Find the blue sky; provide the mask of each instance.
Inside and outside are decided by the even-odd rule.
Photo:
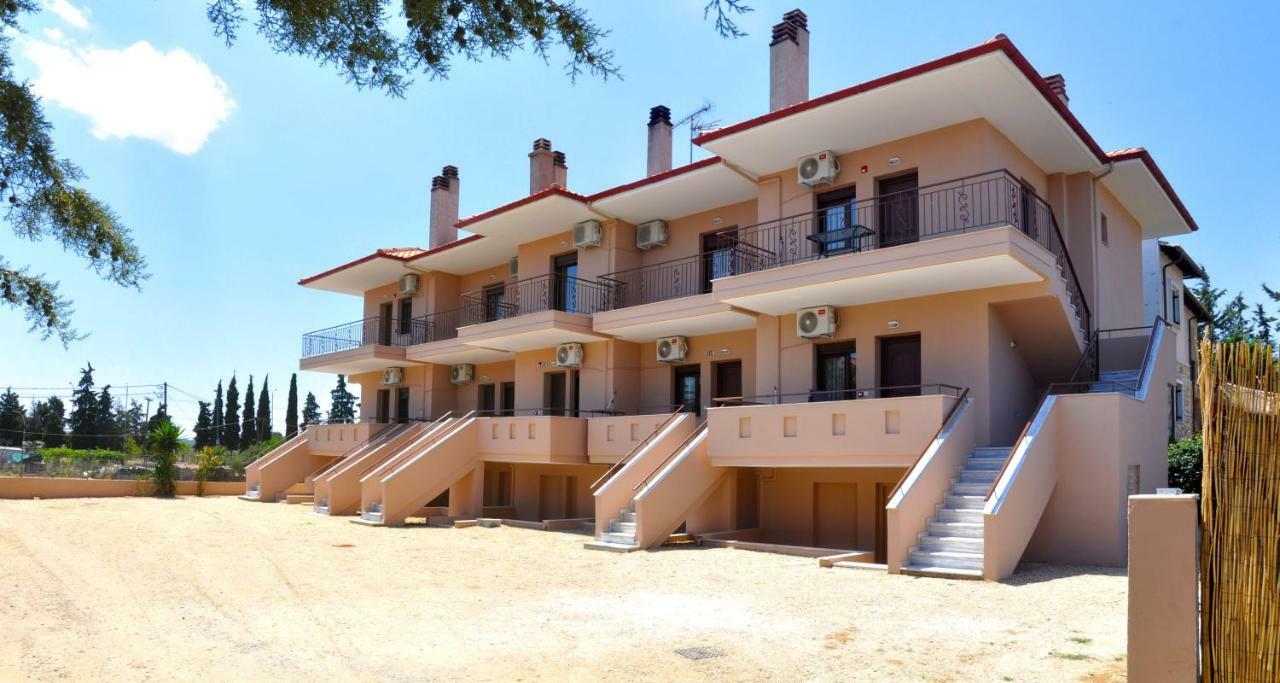
[[[642,176],[648,107],[664,103],[678,116],[709,100],[726,125],[767,110],[767,45],[770,25],[797,3],[750,2],[757,9],[740,22],[750,35],[737,41],[717,39],[697,0],[582,3],[609,30],[623,80],[569,82],[554,52],[548,65],[528,52],[478,63],[456,62],[450,81],[418,80],[403,100],[355,90],[329,69],[296,57],[275,55],[248,26],[230,50],[214,37],[200,2],[48,0],[54,8],[26,22],[17,71],[43,88],[60,151],[85,168],[89,187],[119,213],[149,261],[152,275],[141,293],[102,283],[53,243],[26,244],[0,229],[0,252],[59,280],[76,303],[75,324],[92,336],[69,347],[28,334],[19,313],[0,308],[0,386],[69,388],[86,362],[94,363],[100,384],[166,382],[210,401],[218,378],[270,374],[281,428],[288,376],[296,370],[302,332],[358,319],[358,299],[297,287],[296,280],[382,247],[426,244],[429,180],[446,163],[461,168],[463,215],[477,213],[527,192],[527,150],[535,137],[548,137],[568,155],[570,189],[588,193]],[[1280,236],[1272,208],[1280,147],[1274,126],[1280,90],[1279,57],[1271,31],[1280,21],[1276,4],[1172,6],[1168,3],[1054,3],[1042,9],[1025,3],[879,3],[807,2],[811,36],[811,95],[818,95],[972,46],[999,32],[1007,33],[1041,73],[1064,73],[1073,110],[1106,149],[1142,145],[1151,151],[1201,226],[1201,233],[1180,240],[1223,286],[1258,300],[1261,280],[1280,286]],[[332,375],[299,373],[300,390],[315,392],[327,410]],[[189,427],[196,409],[195,400],[173,392],[171,410]],[[677,145],[676,161],[688,160],[688,149]]]

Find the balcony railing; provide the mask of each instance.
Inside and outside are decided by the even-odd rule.
[[[1087,336],[1092,330],[1091,315],[1050,205],[1009,171],[999,170],[860,200],[742,228],[728,230],[716,236],[714,250],[698,255],[604,276],[602,280],[615,286],[614,307],[619,308],[705,293],[714,279],[766,270],[828,257],[862,252],[935,238],[1011,225],[1051,252],[1062,270],[1069,295]]]
[[[306,358],[339,352],[370,345],[395,346],[407,346],[422,342],[426,335],[426,326],[421,319],[411,319],[407,320],[377,316],[304,334],[302,341],[302,357]]]
[[[722,407],[748,405],[773,405],[799,403],[811,403],[837,401],[938,395],[943,396],[960,397],[964,389],[957,386],[941,383],[830,390],[815,390],[803,392],[769,394],[756,396],[712,398],[712,407]]]
[[[553,310],[588,315],[611,308],[613,296],[611,286],[607,283],[591,281],[568,275],[550,274],[490,287],[464,294],[462,300],[461,326],[507,319],[542,311]]]
[[[464,309],[459,309],[438,312],[413,319],[422,326],[423,336],[421,340],[413,343],[426,343],[457,338],[457,330],[462,324]]]

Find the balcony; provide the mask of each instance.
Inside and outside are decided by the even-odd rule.
[[[306,425],[307,448],[313,454],[331,456],[342,455],[376,435],[388,424],[365,420],[360,421],[315,423]]]
[[[597,331],[630,341],[651,341],[660,337],[677,334],[689,336],[754,328],[755,316],[717,301],[712,294],[712,280],[741,273],[741,261],[749,257],[750,249],[722,248],[713,251],[634,269],[612,273],[601,278],[614,291],[610,309],[596,314],[594,327]]]
[[[590,316],[599,311],[607,310],[613,298],[612,288],[607,284],[560,274],[550,274],[490,287],[463,295],[458,341],[462,343],[493,350],[511,352],[544,348],[561,343],[598,341],[604,338],[592,331]]]
[[[798,467],[859,466],[864,467],[909,467],[932,439],[952,405],[961,399],[962,389],[948,384],[925,385],[756,397],[748,400],[726,401],[708,411],[709,447],[713,464],[719,466]]]
[[[512,354],[508,352],[472,346],[458,339],[458,330],[464,323],[467,312],[465,307],[426,315],[415,319],[423,328],[422,338],[406,350],[406,358],[411,361],[447,365],[467,363],[474,364],[495,362],[512,359]]]
[[[821,296],[804,304],[848,305],[939,293],[939,282],[966,289],[1041,281],[1061,275],[1066,294],[1086,335],[1091,328],[1091,316],[1050,206],[1007,170],[999,170],[850,202],[837,206],[719,233],[714,249],[706,253],[604,276],[614,289],[613,310],[693,297],[762,313],[779,314],[792,311],[804,297],[794,290],[808,286]],[[924,243],[1001,229],[1018,237],[987,235],[986,239],[958,240],[932,245]],[[1041,268],[1035,255],[1026,255],[1032,242],[1039,245],[1050,268]],[[813,264],[784,274],[759,275],[773,269]],[[605,316],[607,325],[600,330],[616,334],[612,316]]]
[[[308,333],[303,336],[300,369],[351,374],[381,370],[385,367],[405,360],[404,347],[423,342],[428,328],[418,319],[406,320],[377,316]]]
[[[585,464],[587,460],[587,420],[576,417],[532,415],[485,417],[478,418],[478,452],[484,460],[499,462],[574,464]]]

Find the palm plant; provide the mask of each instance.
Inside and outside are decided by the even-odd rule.
[[[150,435],[150,445],[155,457],[153,477],[156,488],[156,495],[160,497],[173,497],[176,492],[176,454],[180,445],[181,429],[171,422],[166,420],[155,426]]]

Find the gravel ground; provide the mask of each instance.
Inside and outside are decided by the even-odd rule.
[[[9,585],[0,591],[0,680],[532,680],[720,680],[1103,681],[1124,679],[1126,579],[1117,569],[1026,565],[1007,583],[989,583],[910,578],[869,570],[819,569],[814,560],[691,546],[621,555],[583,550],[585,536],[514,529],[371,528],[310,514],[307,507],[249,503],[230,498],[0,501],[0,576]],[[693,647],[716,648],[724,656],[692,661],[673,651]]]

